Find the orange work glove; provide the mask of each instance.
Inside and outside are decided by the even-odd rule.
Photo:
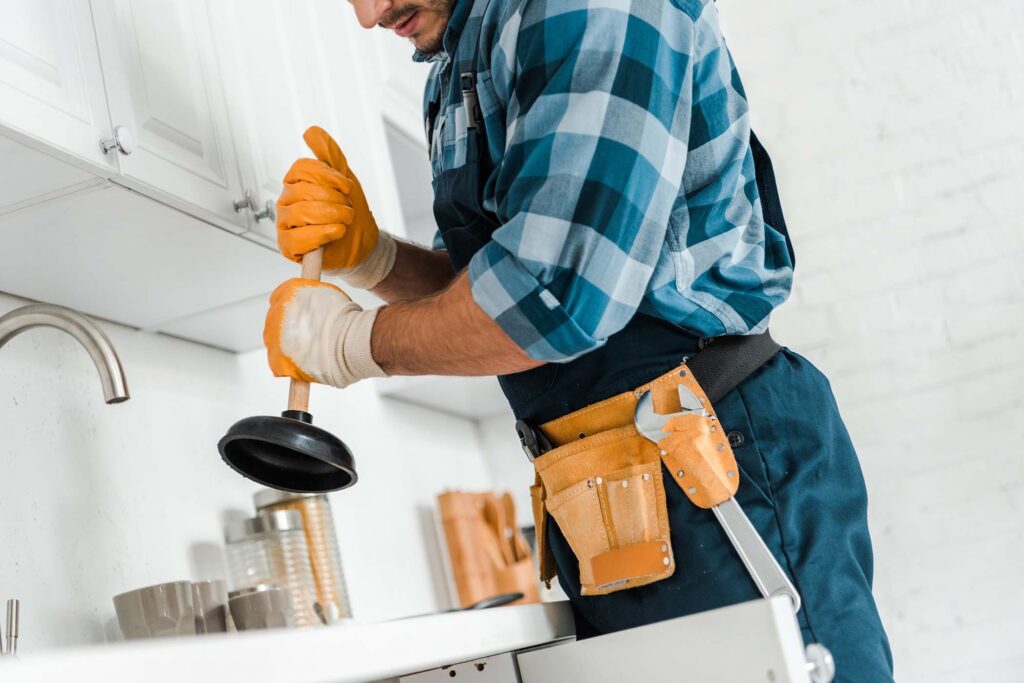
[[[268,362],[275,376],[286,377],[343,388],[365,378],[386,376],[372,357],[370,341],[377,310],[364,310],[336,286],[318,281],[295,278],[284,282],[272,293],[264,330],[264,339],[268,352]]]
[[[302,158],[295,162],[284,178],[284,189],[277,205],[278,245],[287,258],[299,262],[305,253],[324,246],[324,269],[343,278],[353,286],[369,289],[385,278],[393,267],[397,249],[393,238],[380,231],[370,210],[363,190],[339,146],[323,129],[313,126],[304,133],[304,140],[317,159]]]

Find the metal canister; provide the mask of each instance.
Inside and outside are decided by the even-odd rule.
[[[317,613],[317,597],[302,516],[297,510],[269,510],[253,518],[231,523],[225,526],[225,537],[232,590],[236,592],[263,585],[281,586],[290,592],[295,626],[302,628],[323,623]]]
[[[261,514],[268,511],[297,510],[302,516],[318,599],[328,622],[352,617],[341,561],[337,536],[330,503],[326,495],[318,494],[298,494],[267,489],[254,494],[254,504]]]

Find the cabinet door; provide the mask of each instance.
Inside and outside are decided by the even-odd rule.
[[[120,158],[122,175],[115,180],[227,228],[238,231],[246,229],[248,217],[235,211],[232,203],[242,196],[237,161],[226,117],[222,80],[205,0],[92,0],[113,126],[124,126],[134,139],[134,152]]]
[[[315,47],[319,1],[257,0],[217,0],[209,5],[212,22],[218,29],[221,62],[224,68],[228,115],[238,153],[243,186],[252,193],[260,210],[276,201],[282,189],[281,180],[296,158],[311,156],[302,139],[303,131],[314,123],[327,127],[326,94],[315,87],[314,73],[318,56]],[[272,244],[276,238],[274,217],[251,221],[251,230],[259,241]]]
[[[116,160],[108,158],[101,152],[99,142],[109,134],[110,126],[89,3],[73,0],[4,0],[0,5],[0,124],[29,144],[50,145],[69,153],[71,161],[84,161],[90,169],[108,175],[116,171]]]
[[[350,6],[337,0],[218,0],[210,3],[210,12],[218,32],[222,63],[230,78],[226,79],[229,115],[239,153],[244,186],[253,191],[260,207],[278,199],[284,174],[297,158],[312,156],[301,135],[311,125],[320,125],[335,137],[360,179],[379,223],[396,234],[402,231],[382,120],[379,115],[381,93],[376,80],[363,72],[373,68],[373,59],[359,52],[367,47]],[[249,237],[271,245],[277,241],[273,219],[253,223]]]

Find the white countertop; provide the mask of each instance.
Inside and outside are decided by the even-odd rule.
[[[301,631],[289,630],[247,632],[191,638],[139,641],[102,646],[90,646],[30,655],[17,661],[0,664],[0,681],[21,683],[73,680],[77,683],[107,683],[118,680],[158,683],[244,681],[248,683],[339,683],[374,680],[397,676],[529,647],[574,635],[573,615],[567,601],[432,615],[381,623],[351,623]]]

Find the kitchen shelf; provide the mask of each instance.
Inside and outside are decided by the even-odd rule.
[[[0,675],[5,682],[28,683],[74,680],[78,683],[107,683],[113,679],[159,683],[242,681],[249,683],[319,683],[326,681],[341,683],[384,679],[544,644],[574,636],[574,622],[569,602],[557,602],[430,615],[380,623],[351,623],[301,631],[264,631],[84,647],[22,657],[21,661],[0,664]]]

